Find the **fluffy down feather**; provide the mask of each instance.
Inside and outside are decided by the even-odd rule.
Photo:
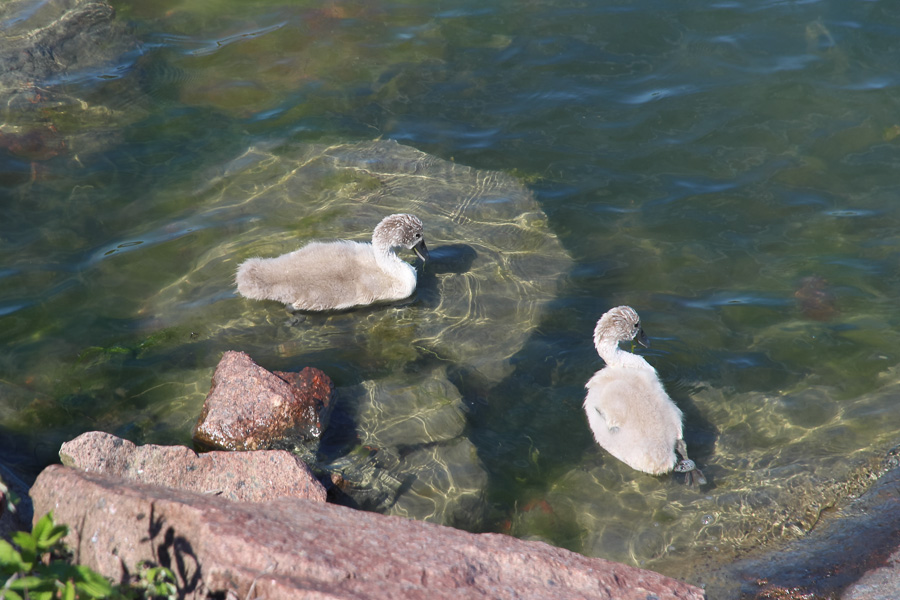
[[[415,291],[417,280],[415,268],[398,257],[393,249],[397,247],[413,249],[424,261],[427,255],[422,223],[417,217],[407,214],[396,214],[385,218],[374,230],[372,244],[341,240],[332,242],[313,242],[295,251],[273,258],[250,258],[239,266],[236,277],[238,292],[247,298],[282,302],[298,310],[316,311],[337,310],[384,301],[400,300],[408,297]]]
[[[705,478],[688,457],[682,434],[682,413],[665,391],[654,368],[642,357],[622,350],[618,346],[620,342],[634,340],[647,345],[637,312],[625,305],[610,310],[599,319],[594,332],[595,347],[607,365],[595,373],[586,385],[587,392],[584,407],[595,440],[612,455],[636,470],[656,475],[674,470],[687,473],[689,482],[705,483]],[[676,449],[684,460],[678,461]]]

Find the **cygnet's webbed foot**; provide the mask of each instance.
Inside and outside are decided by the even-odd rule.
[[[693,461],[688,458],[677,463],[674,469],[675,472],[686,474],[686,481],[690,487],[692,487],[706,484],[707,482],[705,477]]]
[[[687,473],[696,469],[696,464],[691,460],[688,459],[679,461],[674,468],[674,471],[678,473]]]
[[[292,312],[294,313],[289,313],[288,317],[285,323],[286,326],[295,326],[299,325],[303,323],[307,320],[307,316],[301,313],[297,312]]]
[[[703,474],[700,470],[695,468],[687,473],[686,478],[689,487],[699,486],[707,484],[707,480]]]
[[[706,478],[697,467],[694,461],[688,458],[686,446],[682,438],[676,441],[676,451],[681,455],[682,460],[677,463],[674,469],[675,472],[686,474],[686,481],[690,487],[707,484]]]

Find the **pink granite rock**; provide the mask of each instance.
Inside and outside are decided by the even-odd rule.
[[[205,401],[193,433],[194,442],[203,448],[233,450],[252,450],[272,448],[283,440],[316,438],[321,434],[324,418],[330,407],[334,392],[333,382],[319,369],[307,367],[298,373],[270,372],[254,363],[246,353],[230,351],[224,354],[214,373],[211,389]]]
[[[883,566],[873,569],[864,574],[860,579],[843,592],[840,600],[897,600],[900,596],[900,550],[896,550],[887,560]]]
[[[234,501],[259,502],[284,496],[302,498],[325,502],[326,491],[303,461],[291,454],[282,450],[242,452],[226,452],[216,451],[198,455],[190,449],[178,446],[136,445],[131,442],[103,432],[88,432],[69,442],[63,444],[59,454],[63,464],[87,471],[158,485],[217,495]]]
[[[438,525],[359,511],[326,503],[284,498],[264,503],[234,503],[218,497],[133,482],[55,465],[44,470],[31,490],[37,516],[53,510],[57,521],[72,528],[66,541],[74,552],[74,559],[116,580],[140,560],[152,560],[176,571],[181,597],[199,599],[211,594],[240,598],[293,599],[299,598],[393,600],[480,598],[666,600],[702,600],[705,596],[700,589],[662,575],[600,559],[586,557],[539,542],[524,541],[498,534],[473,534]]]

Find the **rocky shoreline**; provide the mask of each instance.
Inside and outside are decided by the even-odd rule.
[[[163,565],[175,571],[181,597],[336,598],[616,598],[627,599],[748,598],[842,598],[849,600],[897,598],[900,559],[900,469],[888,470],[869,492],[805,538],[779,550],[743,560],[708,575],[705,590],[661,574],[501,534],[475,534],[436,524],[353,509],[328,502],[340,493],[340,474],[316,473],[296,455],[274,447],[288,440],[318,438],[334,400],[334,386],[323,372],[308,367],[299,373],[272,373],[255,364],[245,353],[227,352],[221,360],[193,435],[199,448],[220,448],[199,454],[183,446],[136,445],[106,432],[86,432],[60,448],[61,465],[47,466],[30,489],[8,469],[0,469],[0,478],[22,501],[20,511],[0,513],[0,536],[6,539],[52,509],[56,520],[71,527],[67,541],[75,559],[117,582],[126,579],[141,560]]]
[[[30,491],[36,516],[53,510],[56,521],[70,524],[67,540],[75,562],[88,566],[117,582],[127,578],[134,566],[145,560],[174,570],[181,598],[223,596],[233,598],[540,598],[705,599],[703,590],[659,574],[500,534],[473,534],[438,525],[360,511],[327,503],[325,490],[302,461],[282,450],[195,453],[185,447],[138,446],[109,434],[91,431],[64,445],[60,455],[66,465],[50,465],[40,474]]]
[[[305,369],[298,374],[267,372],[242,353],[225,353],[194,433],[201,446],[246,450],[196,453],[189,448],[151,445],[139,446],[108,433],[88,431],[60,448],[61,465],[51,465],[42,472],[28,492],[32,502],[17,514],[7,512],[0,517],[0,532],[7,539],[12,531],[30,528],[31,521],[52,510],[56,521],[70,526],[67,542],[75,560],[118,582],[126,579],[141,560],[162,565],[175,572],[181,598],[227,597],[232,598],[532,598],[705,599],[702,589],[663,575],[598,558],[590,558],[540,542],[521,540],[501,534],[475,534],[440,525],[352,509],[327,502],[326,488],[301,459],[287,451],[269,448],[288,438],[317,436],[332,400],[333,385],[322,371]]]
[[[784,548],[748,558],[704,576],[706,590],[657,573],[500,534],[475,534],[440,525],[353,509],[328,502],[341,494],[339,473],[315,473],[299,456],[275,447],[320,436],[334,401],[334,386],[325,373],[308,367],[297,373],[268,372],[243,353],[227,352],[220,362],[193,434],[198,448],[218,448],[201,454],[182,446],[137,445],[108,433],[88,431],[60,448],[61,465],[47,466],[30,488],[9,469],[0,467],[0,480],[21,500],[19,512],[0,512],[0,537],[6,539],[52,509],[57,522],[69,524],[73,559],[119,582],[142,560],[173,569],[183,598],[226,597],[309,598],[634,598],[753,598],[877,600],[900,597],[900,469],[886,463],[885,475],[864,495],[808,535]]]
[[[74,559],[117,581],[128,574],[128,567],[144,560],[159,563],[175,571],[181,598],[204,598],[215,594],[238,598],[541,598],[704,599],[703,590],[668,577],[601,559],[591,559],[538,542],[523,541],[500,534],[471,534],[448,527],[355,510],[314,499],[286,496],[258,502],[227,500],[234,491],[263,481],[252,475],[242,479],[218,464],[216,488],[201,492],[156,485],[55,465],[41,473],[31,491],[37,515],[52,509],[57,520],[72,524],[68,542],[74,551]],[[268,462],[273,454],[285,456],[274,461],[290,462],[289,454],[278,450],[246,452],[241,459]]]

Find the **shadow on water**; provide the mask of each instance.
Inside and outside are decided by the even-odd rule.
[[[719,433],[717,426],[699,409],[692,397],[693,392],[699,390],[701,386],[691,385],[677,379],[676,381],[664,381],[665,388],[677,406],[683,411],[683,434],[691,459],[695,461],[707,480],[707,484],[702,486],[702,491],[709,491],[716,488],[716,478],[717,468],[709,463],[709,459],[713,456]]]
[[[416,294],[417,299],[424,307],[433,308],[439,305],[441,300],[438,275],[447,274],[461,274],[469,272],[478,255],[474,248],[466,244],[446,244],[429,250],[429,259],[421,268],[419,273]]]

